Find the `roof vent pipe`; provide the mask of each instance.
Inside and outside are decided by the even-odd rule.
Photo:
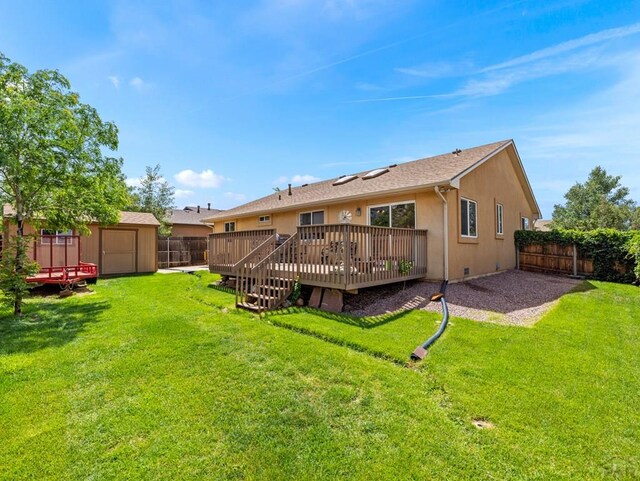
[[[291,184],[288,184],[288,195],[291,196],[292,194],[292,189]]]
[[[209,212],[211,210],[210,205],[211,207],[211,203],[208,203],[207,206],[208,206],[207,209]]]
[[[200,207],[198,204],[197,209],[197,213],[200,213]]]

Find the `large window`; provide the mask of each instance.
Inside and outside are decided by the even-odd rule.
[[[372,226],[389,227],[406,228],[415,228],[415,203],[403,203],[369,207],[369,224]]]
[[[503,205],[498,203],[497,205],[496,203],[496,234],[499,235],[503,235],[504,233],[503,218]]]
[[[301,213],[299,217],[299,225],[303,226],[310,225],[320,225],[324,224],[324,211],[316,211],[310,212]]]
[[[63,236],[69,236],[73,235],[73,230],[57,230],[41,229],[41,236],[56,236],[55,238],[47,237],[41,237],[41,245],[50,245],[52,240],[54,245],[65,245],[65,238],[68,245],[73,245],[73,237],[60,237]]]
[[[477,203],[471,200],[462,198],[461,201],[461,236],[466,237],[477,237]]]
[[[225,222],[224,225],[224,232],[235,232],[236,228],[236,223],[232,221],[233,222]]]

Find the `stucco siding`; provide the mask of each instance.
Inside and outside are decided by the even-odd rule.
[[[450,252],[449,273],[450,280],[458,280],[463,278],[487,274],[516,267],[516,260],[514,242],[514,232],[520,228],[521,216],[527,217],[532,226],[534,213],[525,195],[521,182],[514,167],[516,160],[511,150],[504,150],[462,178],[459,190],[450,192],[449,197],[452,206],[449,219],[451,233],[449,247]],[[461,235],[461,198],[477,201],[477,238],[466,238]],[[503,236],[496,235],[496,203],[503,205]]]

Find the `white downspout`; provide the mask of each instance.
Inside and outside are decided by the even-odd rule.
[[[437,195],[439,196],[443,203],[443,240],[444,272],[444,280],[448,281],[449,273],[449,260],[448,245],[449,241],[448,224],[448,203],[446,199],[440,191],[440,187],[436,186],[434,189]]]

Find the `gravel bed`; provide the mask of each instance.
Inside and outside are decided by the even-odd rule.
[[[447,301],[450,313],[453,316],[504,324],[527,326],[533,325],[564,294],[568,292],[583,281],[567,278],[514,270],[510,270],[499,274],[451,284],[447,288]],[[440,303],[429,303],[430,296],[439,290],[439,283],[428,282],[407,283],[406,290],[399,284],[382,286],[361,290],[358,295],[345,296],[344,311],[359,316],[373,316],[401,310],[418,309],[440,311]]]

